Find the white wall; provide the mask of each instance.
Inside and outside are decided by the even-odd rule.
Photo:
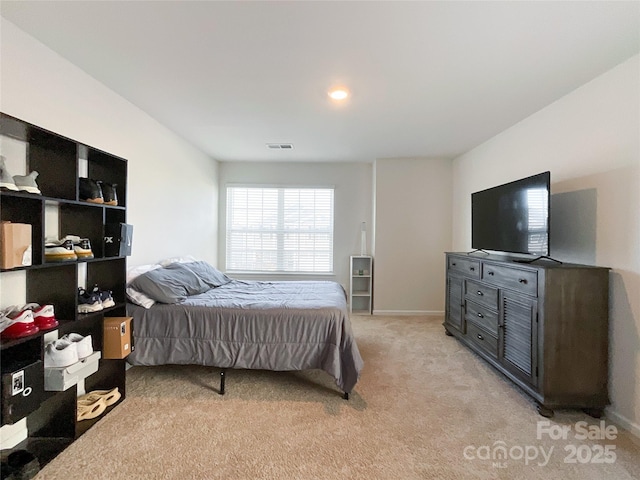
[[[374,313],[385,314],[443,314],[445,298],[444,270],[445,262],[444,252],[451,248],[451,161],[446,159],[434,159],[422,158],[400,159],[377,159],[375,166],[375,216]]]
[[[561,260],[610,267],[610,394],[612,402],[607,414],[640,435],[640,193],[640,57],[636,56],[519,123],[454,161],[453,172],[453,249],[464,251],[470,249],[470,193],[550,169],[552,182],[550,247],[552,256]]]
[[[0,111],[91,146],[128,159],[128,222],[134,225],[133,252],[128,262],[130,266],[153,262],[168,256],[190,254],[217,264],[217,163],[160,124],[138,108],[112,91],[6,20],[1,18],[1,56]]]
[[[300,280],[307,280],[315,278],[338,281],[348,292],[349,272],[349,255],[360,254],[360,241],[361,223],[366,221],[368,232],[368,243],[371,238],[372,210],[372,163],[309,163],[287,162],[220,162],[219,176],[220,180],[219,213],[220,224],[219,245],[220,266],[224,269],[226,242],[225,236],[226,226],[226,184],[260,184],[290,186],[331,186],[335,187],[334,196],[334,275],[313,276],[281,275],[232,275],[237,278]]]

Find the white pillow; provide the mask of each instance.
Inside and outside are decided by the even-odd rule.
[[[128,286],[129,283],[139,276],[149,271],[161,268],[161,266],[157,264],[149,264],[129,268],[127,271],[126,280],[127,285],[126,289],[126,293],[129,299],[134,303],[148,309],[157,302],[140,292]]]
[[[134,303],[147,309],[151,308],[156,302],[144,294],[136,290],[131,287],[127,286],[126,293],[129,299]]]
[[[165,267],[173,263],[189,263],[194,262],[199,260],[194,257],[189,255],[186,256],[172,257],[161,260],[158,262],[158,266]]]
[[[128,284],[137,277],[149,271],[154,269],[161,268],[161,266],[157,264],[150,264],[146,265],[142,265],[134,267],[130,267],[127,271],[126,279],[126,283]]]

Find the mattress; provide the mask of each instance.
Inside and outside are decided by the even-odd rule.
[[[321,369],[333,377],[338,387],[347,393],[351,392],[358,380],[363,364],[354,336],[347,309],[345,292],[340,284],[328,281],[298,281],[270,282],[233,280],[228,283],[199,294],[190,296],[176,304],[157,304],[148,309],[128,303],[128,314],[134,317],[134,350],[127,359],[133,365],[193,364],[227,368],[291,371]]]

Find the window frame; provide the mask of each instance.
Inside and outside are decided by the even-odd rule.
[[[233,183],[227,183],[224,190],[225,208],[224,214],[225,216],[225,230],[224,234],[225,244],[224,250],[225,254],[225,271],[234,274],[269,275],[286,275],[333,276],[335,271],[335,199],[336,189],[334,185],[261,184]],[[229,190],[234,188],[259,189],[276,189],[280,191],[278,203],[286,190],[331,190],[331,194],[330,246],[330,265],[328,271],[287,270],[280,269],[269,270],[232,269],[229,264],[230,252],[230,219]],[[284,249],[282,244],[283,239],[277,240],[278,248],[276,249],[279,266],[277,267],[282,268],[281,260],[282,261]],[[284,214],[284,205],[278,204],[278,224],[282,225],[282,219],[279,215]],[[283,236],[286,233],[280,228],[272,232],[279,236]],[[263,233],[267,230],[261,229],[255,233]],[[291,233],[305,232],[300,230],[296,230]]]

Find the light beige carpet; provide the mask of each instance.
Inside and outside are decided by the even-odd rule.
[[[576,421],[598,426],[599,422],[577,411],[558,412],[549,425],[571,427],[566,440],[550,440],[547,435],[537,439],[537,423],[546,420],[538,415],[531,400],[451,337],[445,336],[440,320],[426,317],[354,316],[352,320],[365,367],[350,401],[344,401],[329,376],[319,371],[297,373],[253,371],[228,371],[226,396],[217,395],[218,369],[185,366],[137,367],[128,370],[127,399],[41,471],[37,479],[399,479],[640,479],[640,446],[631,435],[621,430],[614,440],[576,440]],[[506,460],[490,459],[499,446],[506,447]],[[539,457],[532,459],[521,458],[525,452]]]

